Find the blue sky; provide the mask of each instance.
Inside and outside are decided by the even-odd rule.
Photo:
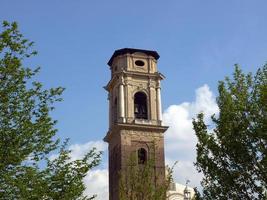
[[[66,88],[64,95],[64,102],[57,105],[57,109],[53,114],[58,121],[59,136],[63,138],[70,137],[72,143],[83,143],[102,139],[108,128],[108,107],[107,94],[103,88],[110,78],[110,73],[107,63],[114,50],[125,47],[155,50],[161,55],[158,63],[159,69],[166,77],[162,84],[162,93],[163,111],[171,105],[178,105],[184,102],[195,102],[195,89],[207,84],[212,92],[216,95],[217,82],[233,72],[233,65],[238,62],[245,72],[254,71],[267,62],[267,1],[263,0],[250,1],[246,0],[221,1],[217,0],[196,1],[188,0],[169,0],[165,1],[153,0],[140,1],[112,0],[49,0],[43,1],[29,0],[25,1],[17,0],[2,0],[0,6],[0,20],[17,21],[21,31],[26,37],[35,42],[35,47],[39,54],[30,60],[33,66],[41,66],[42,70],[38,78],[48,87],[62,86]]]

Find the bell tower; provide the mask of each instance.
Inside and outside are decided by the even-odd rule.
[[[109,106],[109,129],[104,139],[108,144],[109,154],[109,200],[119,200],[119,172],[126,166],[130,155],[136,155],[137,164],[141,165],[152,156],[155,164],[154,169],[159,181],[164,180],[165,176],[164,145],[164,133],[168,127],[162,126],[161,91],[160,82],[165,77],[157,70],[157,61],[160,57],[156,51],[127,48],[115,50],[108,63],[111,71],[111,79],[105,88],[108,92]]]

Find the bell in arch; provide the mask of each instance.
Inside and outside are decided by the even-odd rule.
[[[147,106],[147,97],[145,93],[141,92],[137,92],[134,96],[134,110],[135,118],[140,119],[148,119]]]

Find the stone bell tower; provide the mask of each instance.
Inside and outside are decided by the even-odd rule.
[[[109,129],[104,139],[109,145],[109,200],[119,200],[119,177],[118,173],[126,166],[130,155],[136,155],[137,164],[141,165],[153,156],[155,163],[154,169],[159,181],[165,179],[164,143],[164,133],[168,127],[162,126],[161,91],[160,82],[164,77],[157,69],[157,61],[159,57],[158,53],[155,51],[127,48],[123,48],[115,51],[108,63],[111,71],[111,79],[105,88],[108,92],[109,106]]]

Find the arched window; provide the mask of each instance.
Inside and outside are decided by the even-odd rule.
[[[147,97],[145,93],[141,92],[137,92],[134,96],[134,112],[135,118],[140,119],[148,119],[147,106]]]
[[[145,163],[147,160],[147,152],[144,148],[140,148],[140,150],[139,148],[137,154],[138,152],[138,164],[145,164]]]

